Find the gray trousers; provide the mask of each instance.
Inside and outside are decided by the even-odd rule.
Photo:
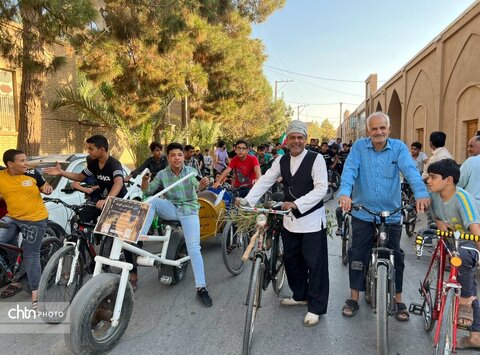
[[[41,275],[40,253],[42,241],[47,227],[47,219],[35,222],[22,221],[6,216],[4,216],[1,221],[9,224],[11,228],[0,228],[0,242],[17,245],[19,233],[22,232],[23,237],[23,241],[22,245],[23,249],[23,261],[31,289],[33,291],[37,290]]]

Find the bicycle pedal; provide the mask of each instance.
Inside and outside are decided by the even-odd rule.
[[[415,303],[411,303],[409,306],[409,312],[415,315],[422,315],[424,310],[422,305],[420,304]]]

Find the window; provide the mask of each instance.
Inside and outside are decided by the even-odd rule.
[[[13,72],[0,69],[0,130],[7,131],[16,131],[15,118],[14,91],[13,88]]]

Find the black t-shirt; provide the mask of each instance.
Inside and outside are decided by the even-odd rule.
[[[110,156],[107,160],[103,168],[100,169],[98,160],[88,159],[87,157],[87,168],[82,171],[82,174],[88,177],[92,176],[96,179],[102,198],[106,198],[108,194],[112,188],[114,183],[114,178],[118,176],[124,178],[123,168],[120,162],[116,159]],[[123,184],[122,188],[117,196],[120,198],[126,195],[127,190],[124,184]]]
[[[165,169],[168,164],[166,156],[162,155],[159,162],[154,157],[150,157],[146,159],[144,163],[139,167],[131,172],[131,177],[135,178],[147,167],[150,171],[152,179],[155,177],[158,172],[164,169]]]
[[[339,159],[342,163],[344,163],[348,156],[349,152],[350,151],[342,151],[338,153]]]
[[[327,152],[320,152],[320,153],[324,158],[328,169],[329,168],[330,168],[333,163],[333,158],[334,158],[336,154],[332,151],[331,150],[327,150]]]

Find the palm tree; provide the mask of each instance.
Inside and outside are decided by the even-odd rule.
[[[56,90],[55,99],[50,103],[53,110],[63,107],[69,107],[74,109],[81,113],[83,119],[103,124],[111,130],[122,132],[118,136],[126,148],[133,158],[136,166],[139,166],[149,154],[148,146],[154,134],[163,122],[167,108],[173,100],[173,97],[167,97],[163,98],[158,112],[152,116],[150,116],[138,110],[135,119],[125,117],[110,100],[116,96],[113,86],[103,83],[97,88],[94,84],[86,79],[85,75],[79,74],[78,79],[78,87],[67,86]],[[132,112],[136,112],[135,107],[135,103],[132,103]]]

